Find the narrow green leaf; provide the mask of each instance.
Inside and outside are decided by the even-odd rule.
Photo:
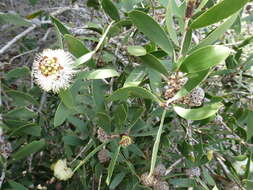
[[[188,76],[188,80],[184,86],[180,89],[172,99],[175,100],[185,96],[188,94],[196,87],[208,76],[209,72],[209,70],[204,70],[206,71],[203,71],[191,74]]]
[[[62,89],[59,93],[59,95],[61,99],[65,106],[69,108],[69,109],[73,109],[75,105],[73,96],[70,90],[71,89]]]
[[[167,30],[173,42],[178,46],[179,46],[179,42],[178,42],[176,30],[174,25],[173,16],[173,1],[175,0],[169,0],[167,7],[166,14],[166,24]]]
[[[166,110],[164,110],[161,118],[159,127],[156,137],[152,152],[151,164],[150,169],[149,176],[153,175],[154,170],[156,163],[157,157],[160,141],[161,136],[164,122],[166,114]]]
[[[29,124],[27,124],[14,129],[9,135],[10,136],[23,136],[24,134],[28,134],[34,136],[40,136],[41,134],[41,127],[35,124],[31,123]]]
[[[102,79],[114,77],[119,76],[119,73],[113,69],[97,69],[99,70],[92,71],[92,72],[88,74],[87,79]]]
[[[197,45],[191,50],[195,50],[199,48],[204,47],[204,46],[213,44],[217,39],[223,35],[224,35],[224,34],[232,25],[235,21],[238,16],[238,13],[236,13],[229,18],[223,23],[214,30],[204,39]]]
[[[150,85],[151,88],[153,93],[159,96],[161,95],[161,91],[160,91],[162,84],[162,78],[160,74],[160,73],[153,69],[148,69],[148,73]]]
[[[212,116],[213,115],[223,106],[220,102],[216,103],[212,103],[208,105],[204,106],[200,108],[190,109],[186,109],[182,107],[174,105],[173,107],[175,112],[180,116],[185,119],[190,120],[200,120],[205,119]]]
[[[17,151],[19,152],[14,153],[12,156],[14,160],[19,160],[24,158],[32,154],[37,152],[42,149],[45,145],[46,144],[44,139],[39,141],[34,141],[28,144],[23,147],[22,147]]]
[[[102,0],[101,5],[102,3],[102,7],[106,13],[110,16],[111,19],[116,20],[120,20],[120,16],[117,8],[111,0]]]
[[[143,67],[138,67],[133,70],[132,71],[127,78],[123,86],[124,87],[133,86],[137,86],[141,83],[145,76],[146,75],[145,70]]]
[[[84,63],[85,63],[91,59],[93,55],[97,52],[102,45],[107,35],[110,30],[110,29],[114,22],[111,22],[108,26],[104,33],[101,37],[95,49],[92,51],[78,58],[75,62],[75,66],[78,66]]]
[[[140,57],[143,63],[149,67],[156,70],[161,73],[165,75],[168,75],[169,74],[168,70],[165,65],[161,63],[159,59],[158,59],[154,56],[150,54],[146,54],[148,55],[142,56]]]
[[[224,61],[228,57],[230,53],[230,49],[224,46],[216,45],[212,45],[214,46],[207,46],[199,49],[195,51],[184,59],[181,64],[180,69],[183,72],[189,73],[193,73],[201,71],[206,70]]]
[[[64,122],[67,118],[68,114],[69,116],[68,111],[68,110],[64,105],[62,101],[58,106],[54,117],[54,127],[56,127],[64,123]]]
[[[16,182],[12,180],[8,180],[8,182],[13,189],[22,190],[28,190],[28,188],[27,188],[21,184]]]
[[[113,155],[108,168],[108,172],[106,180],[106,184],[109,185],[110,185],[111,177],[112,177],[115,166],[120,152],[121,146],[118,146]]]
[[[115,91],[112,95],[107,98],[107,101],[114,101],[121,100],[125,100],[129,97],[132,96],[141,98],[146,99],[150,99],[155,101],[160,104],[161,102],[161,100],[156,96],[149,91],[145,89],[140,87],[131,86],[127,87],[121,88]]]
[[[25,67],[18,67],[14,69],[13,69],[7,73],[6,72],[6,76],[7,80],[16,79],[28,76],[30,76],[30,71],[28,67],[24,66]]]
[[[19,26],[30,26],[32,25],[32,21],[31,23],[30,21],[23,18],[17,14],[7,13],[0,13],[0,23],[11,24]]]
[[[83,41],[81,41],[74,37],[68,34],[64,35],[64,38],[67,44],[68,48],[69,51],[77,58],[78,58],[85,54],[89,52],[89,51],[82,42]]]
[[[120,172],[122,173],[117,174],[112,181],[109,187],[111,189],[115,189],[122,181],[126,175],[126,173],[124,172]]]
[[[142,56],[146,55],[147,51],[146,53],[146,49],[141,46],[128,46],[127,49],[128,53],[134,56]]]
[[[53,24],[54,24],[56,28],[57,26],[57,28],[62,35],[69,34],[71,33],[68,31],[68,30],[60,20],[52,16],[49,17],[51,18]]]
[[[10,111],[6,114],[5,113],[4,117],[14,119],[24,120],[28,120],[33,118],[37,116],[37,113],[34,112],[25,107],[20,107],[22,108],[17,108]]]
[[[13,90],[10,90],[6,91],[6,94],[12,98],[14,98],[12,99],[16,102],[19,102],[23,104],[18,104],[22,106],[23,106],[31,104],[38,105],[40,104],[30,95],[30,94],[22,92],[22,91]]]
[[[248,111],[247,122],[247,139],[249,140],[253,135],[253,111]]]
[[[207,26],[213,24],[222,20],[228,17],[236,12],[242,8],[245,4],[249,2],[249,0],[224,0],[209,9],[201,15],[194,20],[190,26],[193,29],[195,29]]]
[[[146,35],[149,39],[153,41],[165,51],[169,54],[173,54],[172,53],[173,50],[172,45],[165,32],[160,26],[154,19],[143,12],[134,10],[136,11],[129,12],[129,16],[134,24],[138,27],[138,29]]]

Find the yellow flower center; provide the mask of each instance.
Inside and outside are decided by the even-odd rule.
[[[39,67],[39,68],[41,72],[44,76],[49,76],[57,73],[62,69],[64,68],[58,63],[58,62],[56,57],[50,58],[49,58],[46,56],[44,56],[40,62]]]

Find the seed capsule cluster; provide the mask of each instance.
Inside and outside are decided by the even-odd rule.
[[[168,83],[166,87],[165,88],[166,90],[164,94],[165,99],[169,99],[173,97],[181,88],[187,81],[188,79],[185,77],[184,77],[183,73],[179,72],[179,73],[172,74],[168,79]]]
[[[6,140],[3,133],[2,132],[1,130],[0,132],[0,156],[1,154],[3,158],[7,159],[10,155],[12,151],[12,147],[10,143],[7,141]]]
[[[105,163],[109,161],[110,160],[109,151],[107,149],[103,149],[99,151],[98,154],[98,159],[100,162],[101,163]]]
[[[175,101],[175,103],[180,103],[185,104],[191,107],[201,106],[204,100],[205,94],[204,90],[201,88],[198,87],[196,88],[188,95],[180,99]]]
[[[188,175],[190,177],[199,177],[201,175],[201,171],[199,167],[196,167],[192,168],[186,169],[186,175]]]
[[[57,58],[55,57],[51,58],[51,59],[46,56],[43,56],[39,64],[39,68],[41,72],[44,76],[49,76],[53,74],[57,74],[59,70],[63,69],[63,67],[57,62]]]
[[[169,190],[169,184],[165,181],[160,178],[164,176],[165,176],[166,172],[166,167],[162,164],[158,164],[154,170],[154,171],[153,175],[149,176],[148,172],[143,173],[141,176],[141,183],[145,186],[149,187],[153,187],[154,190]]]
[[[110,139],[110,135],[107,134],[104,130],[105,129],[99,128],[98,127],[97,134],[97,138],[102,142],[104,142]]]

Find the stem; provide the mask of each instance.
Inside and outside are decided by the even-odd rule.
[[[94,155],[100,150],[102,149],[104,145],[105,145],[110,141],[107,141],[103,143],[97,147],[91,152],[82,160],[80,162],[73,171],[73,173],[76,171],[84,164]]]
[[[157,158],[158,148],[159,148],[160,138],[162,133],[162,129],[166,113],[166,108],[163,112],[161,119],[159,128],[157,134],[155,142],[153,148],[151,161],[151,165],[149,175],[150,176],[152,175],[154,170]]]
[[[183,52],[183,48],[187,33],[188,29],[189,21],[191,19],[187,18],[186,17],[185,23],[183,37],[182,35],[182,40],[180,46],[180,50],[178,58],[178,61],[181,57]]]

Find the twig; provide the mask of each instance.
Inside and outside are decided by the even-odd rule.
[[[175,162],[166,170],[165,175],[168,175],[174,168],[176,166],[185,159],[183,158],[181,158]]]
[[[5,174],[7,166],[7,165],[6,161],[3,166],[2,172],[0,180],[0,189],[1,189],[3,182],[5,178],[6,172]]]
[[[35,29],[37,26],[38,25],[34,24],[28,28],[24,31],[16,36],[3,47],[0,50],[0,55],[2,54],[8,49],[15,43],[23,37]],[[50,14],[53,16],[55,16],[64,12],[67,10],[71,9],[71,7],[63,7],[63,8],[56,11]]]
[[[15,43],[20,39],[25,36],[25,35],[29,33],[36,28],[36,26],[34,23],[33,25],[26,29],[26,30],[19,34],[10,41],[3,47],[0,49],[0,55],[2,54],[8,49]]]
[[[30,53],[34,52],[38,50],[38,48],[36,48],[31,50],[30,50],[18,55],[13,57],[9,62],[9,64],[13,64],[11,63],[17,58]]]
[[[47,95],[48,94],[44,91],[41,98],[40,105],[38,109],[38,113],[41,113],[43,106],[46,100]]]
[[[77,160],[78,158],[79,157],[83,154],[92,142],[94,140],[90,139],[86,146],[83,147],[83,148],[78,154],[70,163],[71,164]]]
[[[102,178],[102,173],[99,178],[98,189],[99,190],[100,190],[101,186]]]

